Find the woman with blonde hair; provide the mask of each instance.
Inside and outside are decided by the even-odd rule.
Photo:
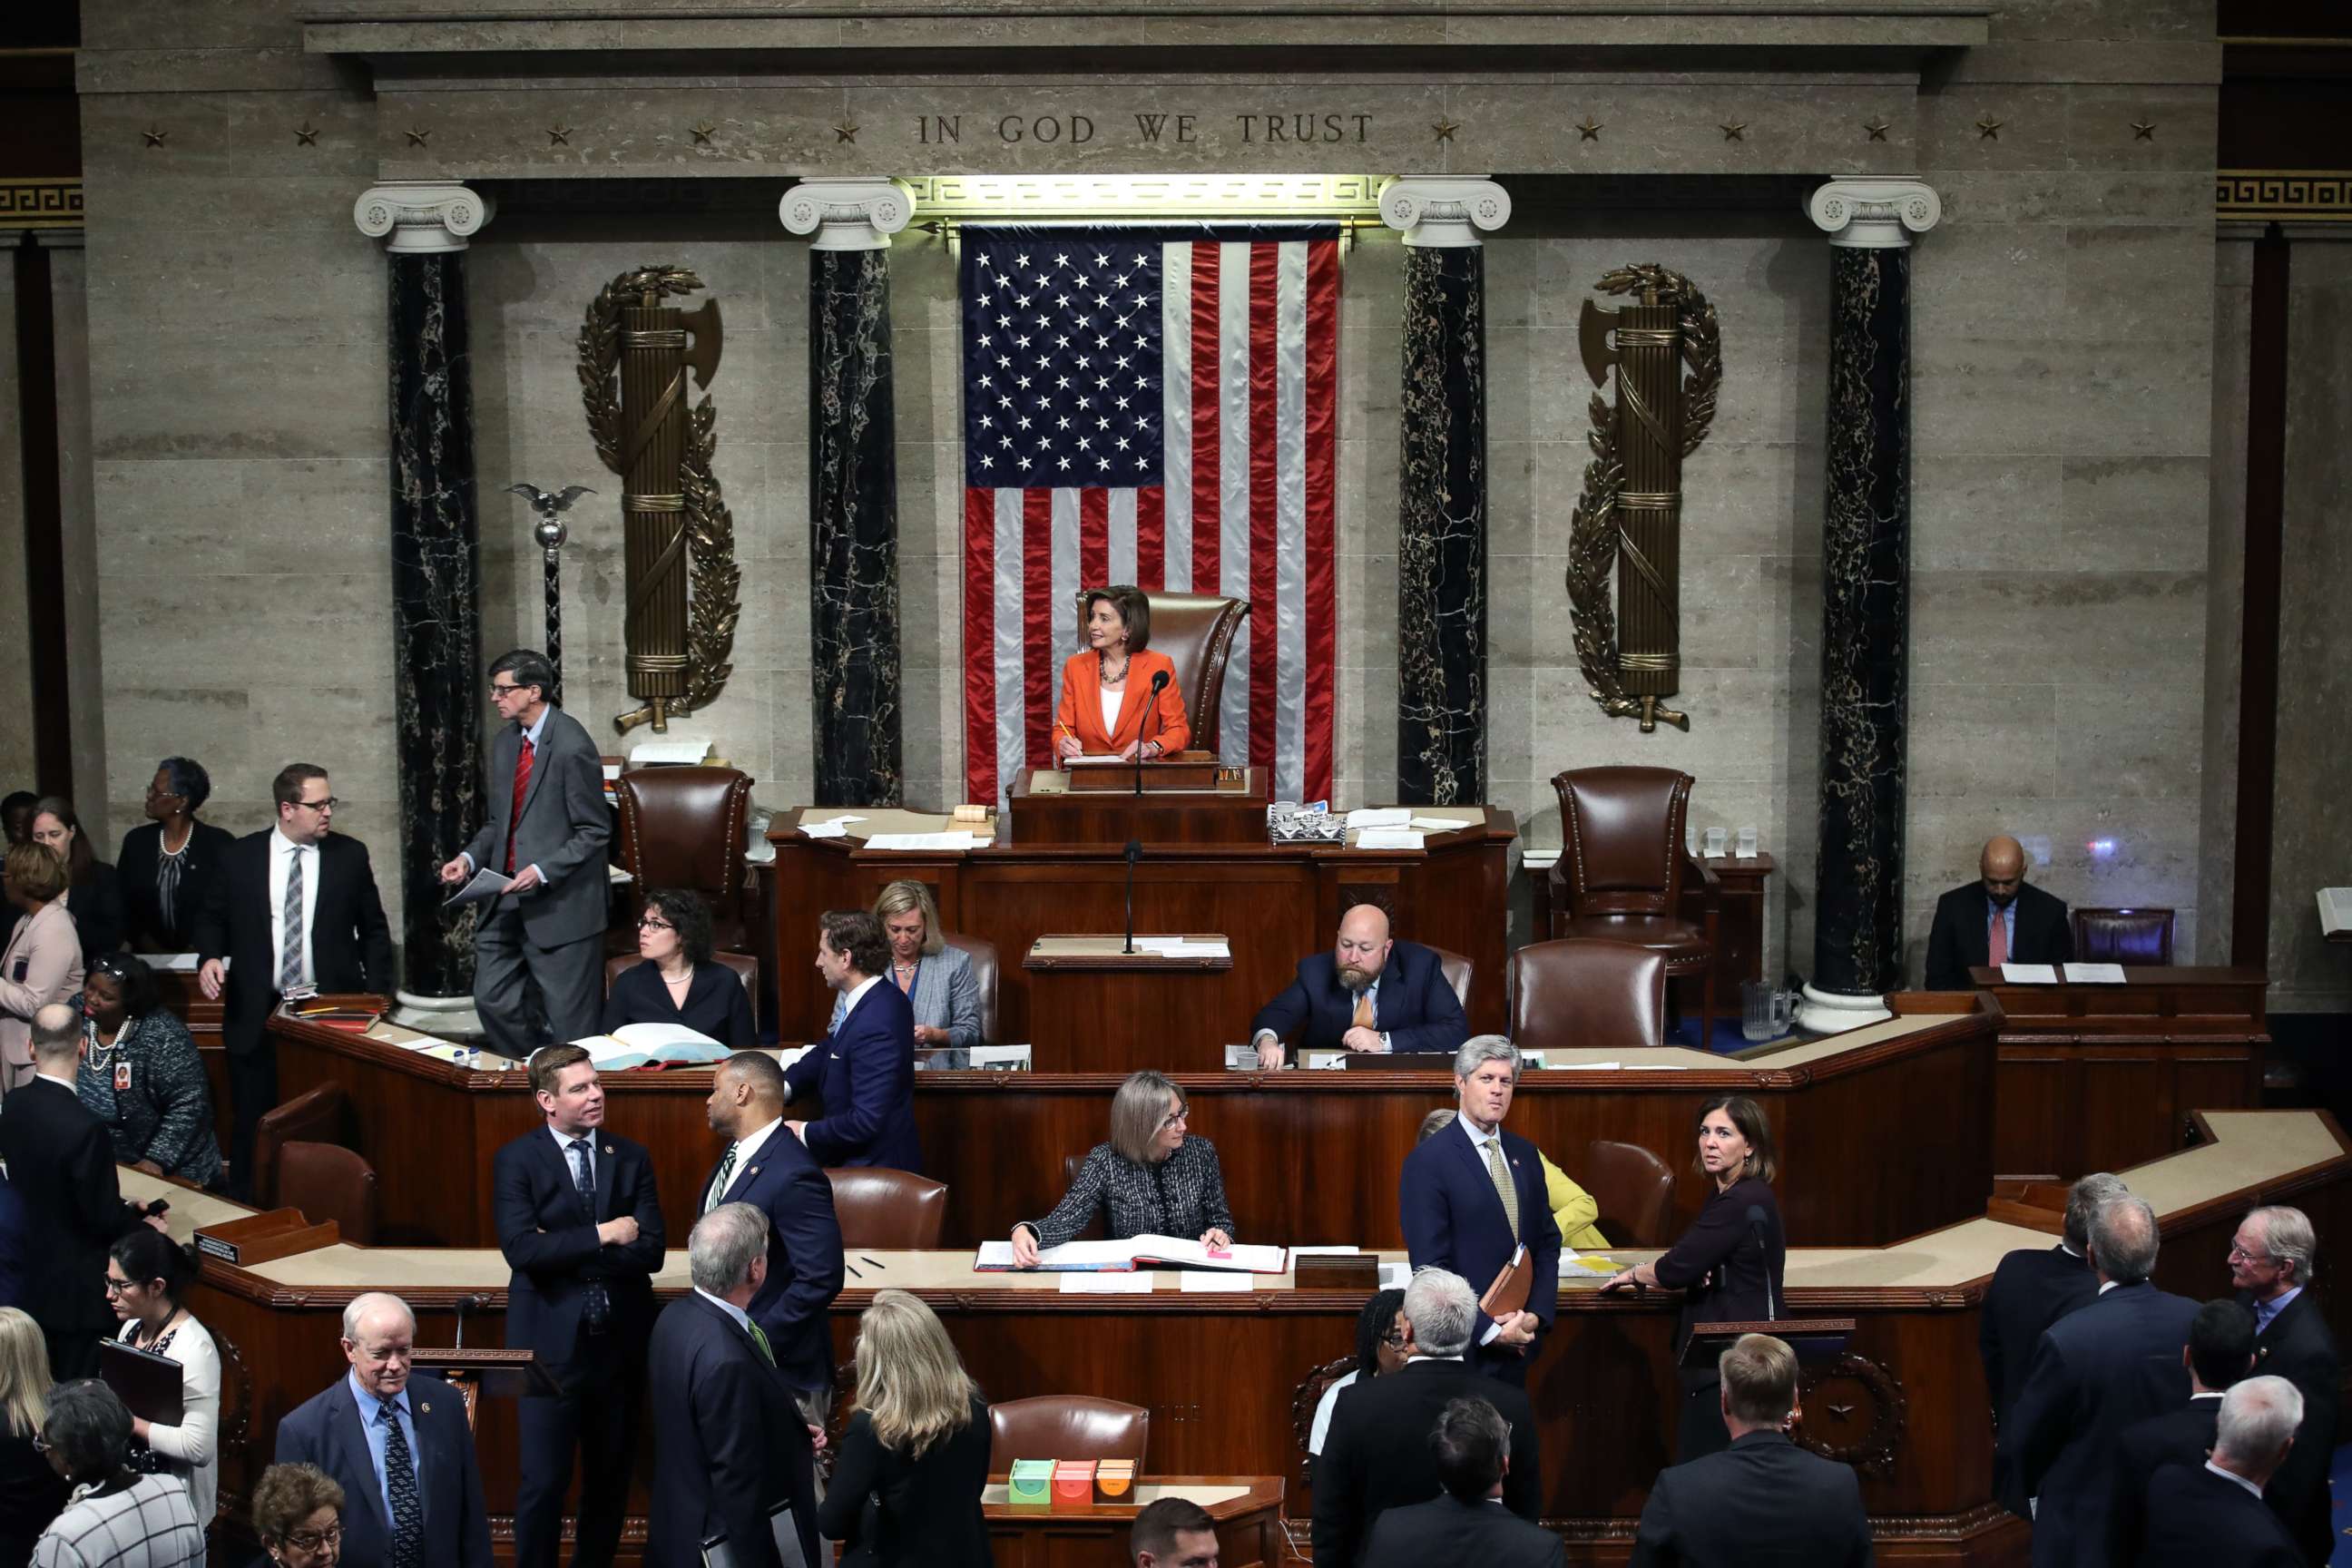
[[[28,1315],[16,1308],[0,1308],[0,1564],[26,1563],[37,1539],[65,1505],[68,1489],[36,1447],[36,1438],[47,1418],[51,1377],[44,1333]]]
[[[980,1499],[989,1473],[992,1436],[988,1407],[936,1314],[921,1299],[901,1289],[882,1289],[863,1315],[856,1348],[856,1406],[817,1517],[822,1534],[845,1543],[841,1568],[989,1568],[992,1559]]]
[[[968,952],[944,942],[941,924],[930,889],[924,882],[900,879],[885,886],[871,910],[882,927],[890,959],[885,977],[908,997],[915,1019],[914,1037],[918,1046],[968,1048],[982,1042],[982,1006],[978,983]],[[846,1003],[837,999],[831,1027],[838,1028]]]

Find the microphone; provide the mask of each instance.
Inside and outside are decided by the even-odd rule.
[[[1767,1300],[1767,1320],[1778,1318],[1772,1297],[1771,1262],[1766,1241],[1766,1215],[1760,1205],[1750,1205],[1746,1211],[1746,1217],[1753,1229],[1762,1262]]]
[[[1160,670],[1154,674],[1150,686],[1146,712],[1139,726],[1138,746],[1135,765],[1135,795],[1139,800],[1142,795],[1143,767],[1144,763],[1142,725],[1148,725],[1156,713],[1157,697],[1169,686],[1171,678],[1168,671]]]
[[[1130,956],[1137,952],[1134,940],[1133,884],[1135,868],[1143,852],[1140,840],[1131,839],[1125,845],[1123,853],[1126,865],[1126,940],[1123,952]]]

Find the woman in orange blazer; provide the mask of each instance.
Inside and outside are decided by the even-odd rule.
[[[1125,761],[1146,760],[1185,749],[1191,735],[1172,662],[1164,655],[1149,651],[1150,603],[1139,588],[1118,584],[1093,591],[1087,595],[1085,633],[1088,647],[1066,662],[1054,738],[1056,759],[1114,754]],[[1169,677],[1155,703],[1150,693],[1154,677],[1163,673]]]

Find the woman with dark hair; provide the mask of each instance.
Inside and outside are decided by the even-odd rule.
[[[209,1524],[216,1508],[222,1365],[215,1342],[183,1302],[196,1273],[191,1251],[143,1225],[123,1235],[110,1247],[106,1281],[108,1298],[122,1325],[118,1340],[182,1364],[183,1413],[179,1423],[162,1426],[134,1416],[128,1464],[137,1471],[181,1478],[201,1526]]]
[[[131,953],[114,953],[99,958],[89,966],[81,989],[84,1047],[77,1076],[77,1096],[110,1130],[117,1162],[210,1188],[219,1182],[224,1164],[215,1136],[206,1074],[191,1035],[179,1019],[161,1005],[150,966]]]
[[[1699,1116],[1695,1167],[1714,1187],[1696,1221],[1666,1253],[1612,1276],[1601,1289],[1655,1286],[1684,1291],[1675,1345],[1678,1361],[1695,1329],[1704,1324],[1769,1321],[1784,1314],[1785,1235],[1771,1184],[1779,1173],[1769,1126],[1758,1102],[1743,1095],[1716,1095],[1706,1101]],[[1712,1357],[1702,1366],[1683,1369],[1679,1458],[1683,1463],[1728,1447],[1718,1400],[1719,1377]]]
[[[98,860],[70,802],[61,796],[46,796],[37,803],[33,819],[33,840],[49,848],[67,868],[68,889],[62,901],[73,917],[79,931],[84,961],[120,949],[123,934],[123,910],[117,870],[112,865]]]
[[[342,1537],[341,1514],[347,1500],[341,1484],[308,1462],[268,1466],[254,1488],[251,1507],[253,1529],[276,1568],[337,1568]]]
[[[37,1568],[200,1568],[205,1560],[205,1537],[184,1484],[166,1476],[137,1473],[126,1467],[133,1432],[132,1417],[115,1393],[95,1378],[58,1384],[49,1395],[47,1417],[37,1443],[52,1468],[72,1487],[68,1504],[36,1542],[30,1562]]]
[[[1017,1223],[1010,1236],[1016,1268],[1037,1267],[1040,1253],[1075,1238],[1105,1209],[1113,1240],[1148,1235],[1197,1237],[1205,1247],[1221,1248],[1232,1246],[1235,1226],[1223,1188],[1220,1160],[1211,1142],[1189,1133],[1189,1105],[1181,1089],[1159,1072],[1147,1069],[1129,1074],[1113,1098],[1109,1140],[1090,1149],[1067,1193],[1047,1217]]]
[[[1123,761],[1146,760],[1185,749],[1192,735],[1171,659],[1149,650],[1150,601],[1138,587],[1121,584],[1091,591],[1086,598],[1085,649],[1066,661],[1052,743],[1055,759],[1115,756]],[[1151,689],[1155,676],[1168,677],[1155,700]]]
[[[117,856],[128,942],[141,951],[176,953],[194,951],[196,920],[234,837],[224,829],[196,821],[196,814],[210,795],[210,782],[205,769],[190,758],[173,756],[162,760],[143,798],[147,821],[124,835]]]
[[[19,790],[8,793],[0,802],[0,827],[5,827],[6,844],[13,845],[31,842],[31,816],[40,797],[31,792]]]
[[[746,988],[733,970],[714,961],[711,915],[701,899],[690,890],[667,889],[649,893],[638,923],[637,937],[642,963],[622,972],[610,984],[604,1026],[607,1035],[634,1023],[662,1023],[694,1030],[735,1050],[753,1047],[759,1043]]]
[[[1314,1411],[1307,1445],[1310,1457],[1321,1455],[1333,1412],[1341,1391],[1360,1382],[1395,1373],[1404,1366],[1404,1336],[1396,1326],[1404,1293],[1400,1289],[1383,1289],[1371,1296],[1360,1311],[1357,1327],[1355,1368],[1327,1386]]]

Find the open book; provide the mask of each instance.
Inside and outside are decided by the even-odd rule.
[[[1279,1247],[1238,1245],[1213,1253],[1197,1241],[1165,1236],[1145,1235],[1120,1241],[1075,1241],[1042,1250],[1038,1268],[1042,1272],[1123,1271],[1162,1268],[1214,1270],[1239,1273],[1278,1274],[1286,1271],[1286,1250]],[[981,1244],[975,1261],[975,1271],[1003,1271],[1015,1268],[1011,1241],[992,1241]]]
[[[732,1054],[730,1048],[711,1037],[677,1024],[641,1023],[625,1026],[613,1034],[588,1037],[568,1042],[589,1051],[594,1065],[599,1070],[621,1070],[659,1064],[707,1065],[721,1062]]]

